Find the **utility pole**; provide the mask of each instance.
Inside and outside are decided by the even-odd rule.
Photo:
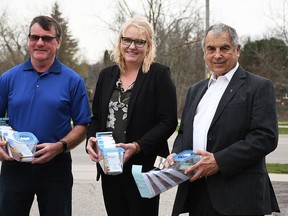
[[[210,24],[209,22],[210,18],[210,10],[209,1],[211,0],[206,0],[206,27],[205,31],[206,30],[209,28]],[[205,78],[208,78],[209,76],[209,69],[206,64],[207,63],[203,63],[205,64]]]
[[[209,28],[210,24],[209,25],[210,15],[210,8],[209,1],[211,0],[206,0],[206,30]]]

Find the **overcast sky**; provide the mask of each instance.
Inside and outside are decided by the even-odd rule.
[[[59,3],[64,18],[68,18],[70,30],[75,38],[79,41],[79,45],[83,55],[87,56],[89,63],[94,63],[101,58],[105,49],[111,49],[113,38],[106,32],[109,32],[106,25],[98,17],[109,20],[109,14],[113,14],[112,8],[115,3],[115,0],[80,0],[78,1],[70,0],[0,0],[0,11],[7,9],[9,17],[13,17],[13,21],[29,23],[34,16],[43,15],[50,15],[52,6],[55,1]],[[277,13],[283,13],[284,8],[288,14],[288,1],[286,0],[286,8],[282,7],[285,0],[210,0],[210,24],[217,22],[222,22],[232,26],[236,29],[240,37],[247,36],[254,38],[260,38],[276,25],[273,20]],[[127,0],[134,4],[138,3],[141,8],[141,0]],[[205,9],[205,0],[197,0],[199,5],[202,5]]]

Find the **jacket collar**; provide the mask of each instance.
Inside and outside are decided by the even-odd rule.
[[[215,122],[220,116],[224,109],[231,100],[242,85],[244,84],[246,76],[245,70],[240,66],[239,66],[234,74],[223,95],[220,101],[213,119],[210,127],[212,127]]]

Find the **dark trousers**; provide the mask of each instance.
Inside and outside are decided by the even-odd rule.
[[[141,197],[133,177],[131,173],[126,173],[124,174],[116,175],[114,176],[102,174],[101,177],[104,200],[105,205],[108,216],[140,216],[157,216],[159,208],[159,196],[154,197],[150,199]]]
[[[33,165],[29,163],[13,161],[3,161],[1,170],[0,181],[0,216],[29,216],[29,214],[35,195],[37,196],[38,207],[41,216],[71,216],[72,189],[73,179],[71,165],[71,155],[69,153],[59,155],[51,161],[45,164]]]
[[[193,183],[193,187],[189,187],[189,192],[188,199],[187,199],[189,203],[185,203],[190,207],[189,210],[189,216],[225,216],[216,212],[212,205],[208,191],[206,181],[205,179],[201,179],[203,180],[198,180],[194,182]],[[245,215],[248,216],[262,216],[260,215]],[[229,215],[232,216],[234,215]]]

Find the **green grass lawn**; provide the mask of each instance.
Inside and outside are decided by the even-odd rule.
[[[266,164],[267,166],[268,172],[271,173],[284,174],[288,174],[288,164],[270,163],[272,164]]]
[[[279,134],[288,134],[288,128],[283,128],[279,127]]]
[[[279,134],[288,134],[288,122],[278,122],[279,128],[278,126],[279,132]]]

